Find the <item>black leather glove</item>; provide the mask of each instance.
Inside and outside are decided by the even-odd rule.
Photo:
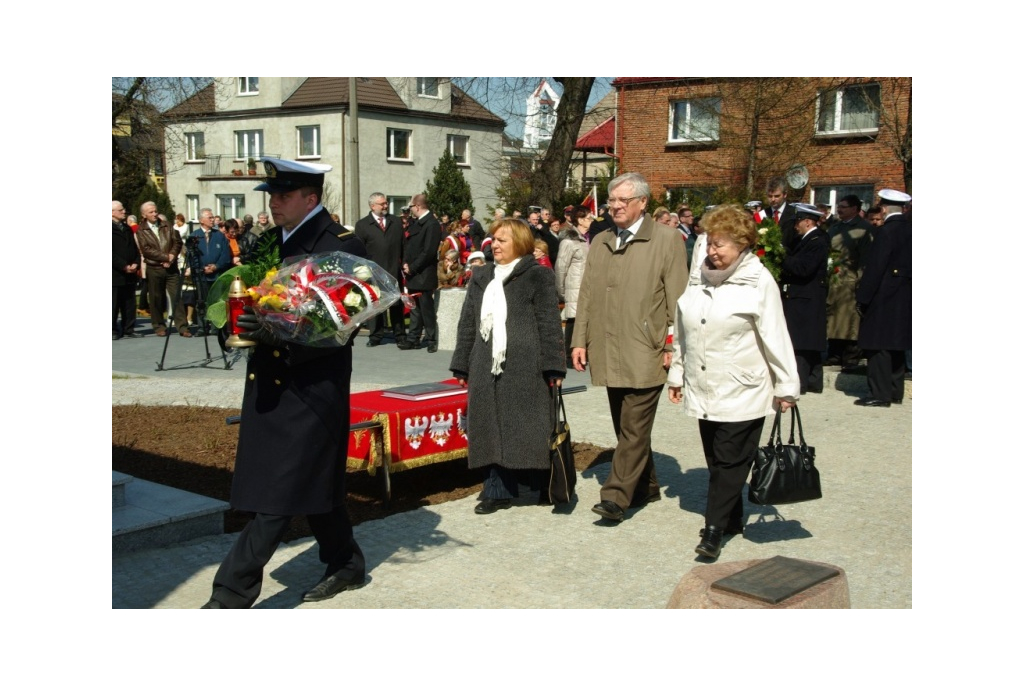
[[[255,342],[276,347],[283,347],[284,343],[268,329],[263,327],[254,313],[251,307],[246,306],[243,310],[243,314],[239,315],[237,319],[237,327],[245,332],[238,334],[241,339]]]

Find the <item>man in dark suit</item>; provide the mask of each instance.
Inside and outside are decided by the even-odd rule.
[[[857,286],[859,282],[872,237],[872,225],[860,216],[861,200],[855,195],[851,194],[840,199],[837,204],[838,220],[828,230],[831,250],[839,256],[833,266],[838,269],[834,276],[829,274],[830,281],[827,299],[827,332],[829,351],[828,364],[838,364],[845,368],[856,367],[862,352],[857,344],[860,322],[860,316],[855,312]]]
[[[773,177],[766,183],[766,192],[769,204],[768,214],[776,224],[780,226],[783,246],[789,251],[801,240],[795,229],[795,210],[786,200],[786,180],[781,177]]]
[[[409,224],[406,234],[403,269],[410,294],[416,296],[416,306],[411,312],[407,345],[399,349],[418,349],[421,334],[428,353],[437,353],[437,320],[433,297],[433,292],[438,286],[437,270],[438,250],[442,234],[439,222],[430,211],[426,195],[418,194],[411,199],[410,210],[415,219]]]
[[[257,342],[247,366],[240,430],[230,502],[234,509],[254,513],[215,575],[212,596],[203,608],[248,608],[257,600],[262,586],[263,570],[287,531],[292,515],[305,515],[319,546],[319,555],[327,570],[319,582],[301,597],[304,602],[320,601],[365,584],[365,559],[356,541],[345,505],[346,450],[348,437],[349,392],[352,363],[351,343],[340,347],[308,347],[284,341],[260,326],[254,314],[242,314],[237,324],[248,331],[240,337]],[[264,234],[277,244],[282,259],[332,251],[342,251],[366,258],[366,249],[354,233],[335,223],[321,203],[325,174],[331,166],[265,158],[266,180],[255,189],[270,193],[269,206],[276,225]]]
[[[823,374],[822,355],[826,348],[826,309],[827,287],[826,277],[829,246],[829,236],[816,225],[822,214],[813,205],[796,203],[793,207],[795,220],[794,227],[798,240],[782,262],[781,288],[784,313],[795,353],[802,394],[810,392],[819,393],[823,392]]]
[[[142,336],[134,331],[136,316],[135,292],[140,260],[139,253],[133,232],[125,222],[126,212],[121,202],[112,201],[113,257],[112,285],[113,289],[113,300],[112,339],[116,340],[122,337],[136,338]],[[121,329],[118,328],[118,318],[120,312]]]
[[[404,243],[404,233],[401,221],[387,212],[387,197],[382,193],[377,192],[370,195],[369,199],[370,213],[355,224],[355,234],[364,244],[371,259],[377,263],[400,283],[402,279],[402,258]],[[373,322],[367,346],[372,347],[380,345],[384,335],[387,317],[390,317],[392,330],[397,344],[401,350],[407,346],[403,303],[400,298],[385,314],[378,315]]]
[[[911,349],[912,326],[911,267],[912,237],[910,214],[903,214],[903,208],[912,198],[905,193],[890,189],[883,189],[879,193],[881,207],[886,214],[885,222],[876,231],[857,292],[857,310],[862,316],[859,339],[868,361],[867,374],[871,397],[854,401],[857,406],[888,407],[893,403],[902,404],[906,366],[906,350]]]

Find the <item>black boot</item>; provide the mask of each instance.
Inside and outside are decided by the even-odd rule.
[[[721,550],[723,535],[723,529],[713,526],[708,526],[701,531],[702,539],[695,549],[696,553],[701,556],[717,559]]]

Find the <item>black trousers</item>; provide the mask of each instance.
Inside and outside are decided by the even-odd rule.
[[[856,366],[863,353],[855,340],[837,339],[828,339],[828,358],[837,360],[842,367]]]
[[[758,445],[766,418],[737,422],[698,421],[704,453],[710,476],[704,525],[723,529],[742,526],[744,521],[742,490],[748,476]]]
[[[387,329],[387,318],[390,317],[391,328],[397,343],[406,340],[406,331],[404,313],[404,304],[400,298],[394,305],[389,308],[387,313],[379,315],[373,319],[372,327],[369,336],[370,340],[380,342],[383,338]]]
[[[178,273],[172,273],[161,267],[149,265],[147,269],[147,287],[149,298],[151,321],[155,333],[166,329],[166,317],[168,293],[171,305],[172,322],[179,332],[187,330],[187,321],[184,306],[179,296],[181,288],[180,280],[182,276]]]
[[[823,391],[823,371],[822,354],[820,350],[794,350],[800,382],[800,391],[802,395],[808,392],[819,393]]]
[[[564,334],[564,339],[565,355],[567,368],[572,368],[572,347],[571,343],[574,330],[575,318],[576,317],[565,319]]]
[[[287,531],[291,515],[258,514],[247,524],[219,568],[214,579],[212,597],[229,608],[248,608],[253,605],[261,592],[264,568],[271,558]],[[327,565],[325,575],[332,575],[347,568],[354,577],[360,578],[365,575],[365,558],[354,537],[351,523],[344,505],[328,513],[305,515],[319,546],[319,559]]]
[[[422,333],[424,345],[437,344],[437,322],[435,305],[433,297],[433,290],[421,291],[410,291],[410,293],[421,293],[416,299],[417,306],[411,310],[408,337],[409,342],[418,343]]]
[[[124,285],[114,285],[112,293],[112,331],[116,334],[128,334],[134,332],[136,317],[135,283]],[[119,314],[121,319],[121,331],[118,327]]]
[[[902,401],[904,397],[904,379],[906,371],[906,355],[904,350],[864,350],[867,358],[867,375],[869,390],[873,399],[885,402]]]
[[[523,484],[532,490],[543,490],[547,485],[549,471],[540,469],[512,469],[495,464],[490,466],[488,472],[481,495],[481,499],[511,499],[519,496],[519,485]]]

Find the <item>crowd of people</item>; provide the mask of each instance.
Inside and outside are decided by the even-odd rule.
[[[170,325],[183,337],[190,338],[201,323],[195,314],[197,307],[197,282],[192,273],[193,261],[203,272],[199,278],[207,285],[212,284],[218,276],[233,266],[246,263],[252,257],[258,237],[273,226],[268,212],[260,212],[255,222],[251,215],[245,215],[241,221],[234,218],[224,220],[207,207],[200,210],[197,228],[193,229],[182,213],[175,214],[173,226],[164,214],[158,213],[156,202],[146,201],[140,206],[141,222],[127,213],[121,201],[112,201],[114,277],[114,300],[112,339],[144,337],[142,331],[137,329],[137,317],[149,317],[155,335],[165,337]],[[204,325],[200,334],[209,333]]]
[[[401,217],[390,214],[385,193],[369,195],[369,212],[349,230],[321,206],[326,166],[270,159],[267,178],[257,189],[270,193],[270,215],[222,221],[209,209],[200,210],[199,227],[190,234],[180,214],[172,227],[149,201],[140,208],[144,221],[133,224],[120,201],[113,202],[113,337],[135,337],[135,293],[142,278],[157,335],[190,335],[192,309],[182,294],[250,258],[257,236],[269,232],[284,257],[338,249],[373,260],[400,282],[407,296],[369,324],[368,347],[380,346],[389,331],[399,349],[438,352],[438,292],[444,288],[465,288],[450,371],[468,390],[469,466],[483,470],[484,488],[474,511],[485,516],[510,507],[524,484],[544,493],[553,418],[548,408],[569,367],[590,373],[593,385],[605,387],[617,444],[594,513],[613,524],[625,520],[627,510],[661,500],[650,436],[662,393],[697,421],[709,474],[705,521],[695,552],[703,558],[718,559],[726,536],[742,534],[745,518],[741,494],[768,414],[792,408],[802,394],[823,390],[822,365],[836,361],[849,368],[866,356],[870,397],[856,400],[858,406],[887,407],[901,402],[910,331],[911,196],[889,189],[879,192],[879,205],[863,212],[860,198],[841,197],[833,218],[829,207],[787,202],[784,181],[771,178],[766,188],[767,201],[706,207],[700,217],[688,206],[650,208],[650,186],[641,174],[625,173],[609,182],[607,203],[597,210],[567,206],[560,217],[543,207],[495,213],[486,230],[467,208],[456,221],[434,216],[426,194],[416,194]],[[303,599],[316,602],[365,583],[364,563],[344,507],[344,460],[338,460],[347,432],[351,345],[324,351],[279,341],[249,313],[238,324],[257,345],[250,357],[231,504],[254,515],[217,573],[208,608],[251,606],[260,592],[263,567],[279,543],[289,517],[307,515],[328,571]],[[785,250],[778,282],[759,259],[760,224],[769,218],[779,225]],[[318,419],[324,397],[331,423]],[[311,415],[309,391],[319,398]]]

